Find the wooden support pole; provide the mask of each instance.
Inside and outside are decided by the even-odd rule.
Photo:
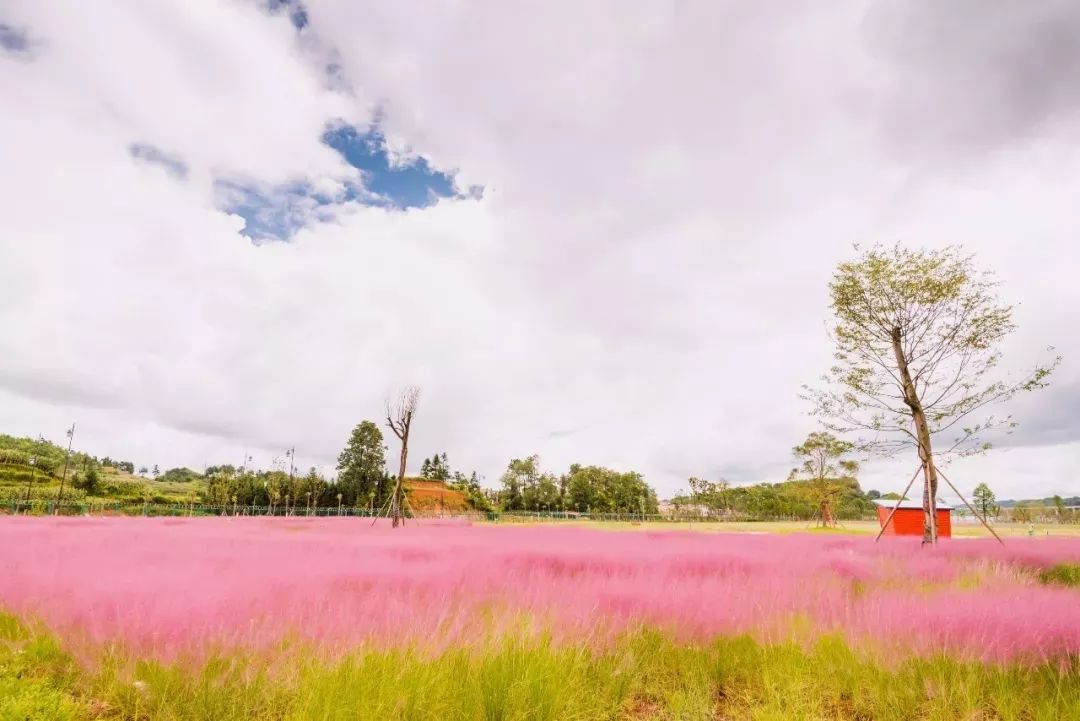
[[[967,500],[951,481],[937,468],[937,473],[941,476],[968,508],[983,524],[990,532],[1000,544],[1004,546],[1004,542],[985,519],[976,510]]]
[[[923,464],[920,464],[905,488],[900,498],[890,512],[882,526],[875,540],[876,543],[882,536],[896,512],[905,499],[909,491],[915,480],[923,469]]]
[[[377,519],[383,515],[385,509],[387,513],[387,517],[389,517],[390,505],[392,503],[394,496],[393,491],[388,498],[384,506],[380,507],[378,513],[374,515],[371,525],[372,527],[376,524]]]

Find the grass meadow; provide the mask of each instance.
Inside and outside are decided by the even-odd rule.
[[[783,533],[702,533],[637,526],[634,533],[567,525],[499,525],[417,521],[400,530],[354,518],[6,518],[0,519],[0,721],[35,719],[551,719],[1080,719],[1080,539],[1066,536],[1008,538],[1004,547],[989,539],[964,537],[924,550],[916,540],[790,530]]]
[[[771,521],[717,521],[713,520],[695,521],[685,519],[679,521],[661,520],[647,520],[643,522],[582,520],[557,520],[559,526],[607,530],[661,532],[676,530],[697,532],[763,534],[819,534],[876,536],[881,528],[878,520],[844,520],[834,527],[823,528],[818,521],[797,520]],[[1028,523],[1004,521],[994,521],[994,531],[1002,538],[1080,538],[1080,523]],[[976,518],[953,518],[952,534],[956,538],[994,538]],[[555,522],[544,519],[532,520],[528,516],[512,517],[503,515],[499,524],[550,525]]]

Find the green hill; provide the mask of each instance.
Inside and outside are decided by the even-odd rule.
[[[148,501],[158,503],[185,503],[198,496],[204,487],[202,476],[189,469],[172,469],[156,480],[135,473],[134,463],[107,458],[100,458],[73,449],[68,463],[67,478],[64,484],[64,499],[70,501]],[[50,501],[58,497],[64,472],[66,449],[45,439],[21,438],[0,433],[0,503],[23,498]]]

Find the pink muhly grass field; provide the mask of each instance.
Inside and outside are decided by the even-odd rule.
[[[498,634],[543,629],[557,638],[602,644],[641,625],[659,627],[687,641],[747,632],[764,641],[790,639],[793,634],[839,632],[857,644],[899,656],[940,652],[989,661],[1049,662],[1080,652],[1080,592],[1038,584],[1030,570],[1080,560],[1079,540],[1012,540],[1004,549],[991,540],[950,541],[933,550],[921,550],[917,539],[874,540],[857,537],[662,532],[621,533],[562,527],[498,527],[436,522],[412,523],[398,530],[357,519],[157,518],[43,519],[0,519],[0,609],[39,619],[70,641],[114,644],[161,658],[204,653],[213,648],[271,648],[292,637],[333,653],[368,644],[407,644],[433,647],[482,641]]]

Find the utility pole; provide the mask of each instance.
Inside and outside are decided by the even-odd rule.
[[[66,453],[61,485],[59,490],[55,514],[59,514],[59,508],[62,501],[71,452],[76,424],[73,422],[72,426],[66,433],[69,439],[69,444]]]
[[[36,470],[36,458],[31,456],[28,460],[31,469],[31,473],[28,479],[26,491],[26,496],[25,500],[27,507],[26,513],[29,514],[30,505],[29,505],[32,481],[33,482]]]
[[[289,494],[286,495],[286,506],[285,513],[286,517],[290,515],[289,510],[289,499],[294,490],[294,472],[295,448],[294,446],[285,453],[290,458],[289,479]],[[295,509],[297,498],[293,497],[293,508]]]

